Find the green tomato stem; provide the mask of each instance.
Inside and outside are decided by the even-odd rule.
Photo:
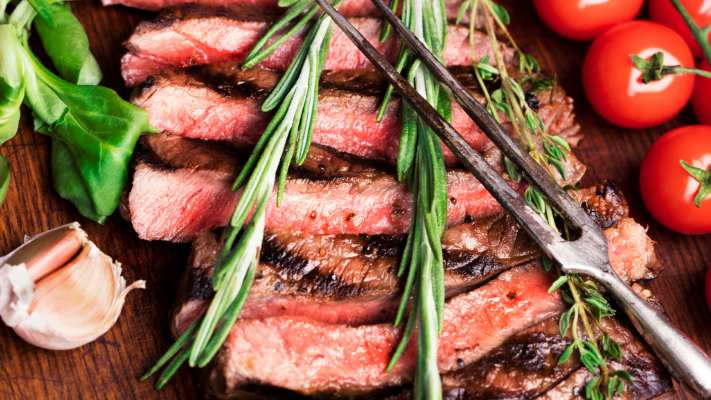
[[[701,48],[705,58],[711,66],[711,44],[708,38],[711,31],[711,24],[703,28],[702,28],[695,22],[681,2],[678,0],[670,0],[679,13],[686,24],[689,28],[694,38]]]

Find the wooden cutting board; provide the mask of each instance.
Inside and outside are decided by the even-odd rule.
[[[0,150],[12,164],[12,179],[6,200],[0,209],[0,254],[5,254],[21,244],[25,234],[33,235],[71,221],[79,221],[95,243],[110,256],[122,263],[127,281],[147,280],[147,289],[132,292],[116,325],[101,339],[75,350],[58,352],[47,351],[31,346],[17,337],[12,330],[0,324],[0,399],[194,399],[200,397],[190,372],[184,367],[162,391],[154,391],[151,381],[139,382],[137,378],[151,366],[172,343],[167,327],[169,311],[175,296],[178,277],[186,265],[189,245],[140,241],[129,223],[115,215],[103,226],[81,217],[70,203],[60,198],[53,189],[50,165],[50,141],[43,135],[33,132],[29,110],[24,107],[20,132]],[[621,188],[630,204],[631,217],[649,228],[649,235],[657,242],[656,251],[666,270],[649,286],[666,308],[671,320],[706,351],[711,351],[711,316],[704,300],[704,277],[711,258],[711,235],[689,236],[672,233],[654,221],[644,207],[639,194],[638,173],[643,156],[652,143],[664,133],[676,127],[698,123],[689,106],[673,120],[655,128],[632,131],[612,126],[594,113],[585,99],[580,79],[582,62],[589,44],[570,41],[556,35],[541,22],[529,1],[503,1],[512,15],[512,34],[522,47],[537,57],[544,70],[556,72],[561,84],[574,100],[578,120],[586,136],[575,153],[589,167],[582,186],[591,186],[611,178]],[[156,14],[120,7],[102,7],[98,0],[84,0],[73,5],[75,13],[88,33],[92,50],[105,74],[102,85],[110,87],[127,99],[131,90],[124,87],[120,72],[120,59],[125,51],[122,45],[140,20],[150,18]],[[676,394],[679,399],[689,397],[680,391]]]

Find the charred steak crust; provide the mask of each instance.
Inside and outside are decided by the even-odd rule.
[[[297,314],[310,315],[309,311],[323,313],[312,317],[325,319],[329,322],[354,324],[377,323],[392,320],[404,282],[396,277],[396,273],[405,242],[405,235],[311,235],[288,229],[266,228],[259,267],[250,297],[243,311],[244,318]],[[531,239],[520,230],[513,220],[504,213],[469,223],[448,231],[443,238],[445,277],[448,297],[470,290],[495,274],[538,257],[540,252]],[[207,306],[208,301],[214,294],[210,286],[212,269],[220,247],[217,233],[203,230],[195,241],[173,311],[171,329],[176,336]],[[333,312],[324,312],[331,307]]]

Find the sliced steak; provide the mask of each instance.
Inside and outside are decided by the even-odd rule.
[[[569,305],[559,297],[559,292],[548,293],[546,287],[555,276],[544,271],[538,263],[529,263],[503,273],[482,287],[450,299],[445,306],[445,326],[439,342],[438,363],[443,375],[443,389],[453,398],[532,398],[553,387],[553,398],[573,398],[563,392],[581,386],[579,360],[574,359],[558,367],[555,362],[571,338],[560,338],[555,331],[556,322],[526,330],[561,314]],[[241,320],[237,322],[209,374],[208,389],[224,398],[239,397],[245,392],[253,390],[254,385],[263,385],[295,391],[303,395],[323,396],[334,395],[346,397],[375,393],[411,382],[416,356],[416,339],[411,341],[397,365],[391,372],[385,372],[385,367],[403,331],[388,324],[355,327],[322,323],[301,317],[282,316],[257,320]],[[670,377],[659,362],[629,331],[612,318],[604,321],[613,338],[621,343],[625,352],[623,363],[611,362],[613,369],[628,368],[642,384],[638,390],[631,393],[632,398],[650,398],[671,389]],[[518,391],[515,397],[495,396],[503,389]],[[523,338],[527,335],[537,343],[527,343]]]
[[[140,140],[137,159],[132,188],[128,198],[132,224],[142,239],[182,242],[192,241],[197,233],[206,228],[223,226],[228,221],[239,198],[240,192],[232,193],[231,187],[240,169],[239,157],[232,155],[227,146],[165,135],[149,135]],[[288,176],[282,206],[276,207],[274,194],[267,209],[266,224],[271,227],[290,228],[314,234],[401,234],[409,231],[412,196],[405,184],[399,183],[394,175],[375,170],[365,170],[344,161],[340,175],[331,177],[320,176],[308,171],[295,170]],[[501,207],[479,182],[468,171],[452,170],[447,172],[449,197],[447,227],[459,226],[469,218],[478,219],[493,215],[501,211]],[[579,164],[569,157],[571,169],[579,170]],[[502,169],[500,157],[491,161],[496,168]],[[514,188],[522,189],[522,183],[510,182]]]
[[[587,379],[582,381],[582,388],[591,377],[582,366],[577,354],[558,366],[558,360],[564,351],[573,341],[570,329],[565,337],[560,335],[558,325],[559,318],[555,317],[518,333],[502,345],[476,362],[454,371],[442,375],[443,398],[449,400],[520,399],[524,400],[536,398],[565,399],[578,398],[579,391],[564,393],[562,387],[580,386],[579,375],[585,375]],[[635,386],[626,386],[627,396],[622,398],[650,399],[673,390],[671,376],[635,333],[615,317],[602,319],[602,324],[612,339],[620,344],[624,355],[622,363],[608,359],[614,371],[622,367],[634,376]],[[409,389],[387,400],[408,400],[412,398],[412,393]],[[600,333],[597,328],[593,327],[597,340]],[[583,338],[588,336],[582,331]]]
[[[623,347],[623,355],[622,362],[612,360],[608,362],[610,371],[624,370],[630,373],[636,385],[625,384],[625,391],[614,398],[624,400],[632,400],[673,398],[674,388],[670,375],[661,363],[646,347],[641,341],[635,341]],[[585,386],[594,376],[585,368],[579,368],[573,374],[537,399],[548,400],[573,399],[578,398],[584,390]]]
[[[312,235],[288,229],[267,228],[262,246],[259,268],[247,301],[240,315],[244,319],[264,318],[283,315],[304,316],[323,322],[353,325],[373,324],[394,320],[401,294],[403,281],[396,277],[406,237],[402,235]],[[447,298],[470,290],[495,274],[538,257],[541,251],[507,214],[499,214],[449,229],[442,238]],[[201,231],[193,245],[187,268],[181,280],[180,289],[173,311],[171,330],[177,338],[205,309],[214,295],[211,285],[212,269],[222,245],[214,231]]]
[[[402,335],[402,328],[394,328],[391,324],[369,325],[355,327],[322,323],[302,317],[283,316],[256,320],[240,320],[234,326],[223,348],[216,358],[210,384],[227,395],[246,384],[263,384],[292,390],[303,394],[358,393],[402,385],[410,382],[415,365],[416,351],[416,340],[411,341],[399,361],[390,372],[384,371]],[[444,308],[444,328],[439,340],[438,363],[442,372],[458,369],[461,363],[470,364],[499,346],[516,333],[561,313],[567,307],[558,292],[549,294],[548,289],[555,278],[554,274],[545,272],[539,264],[532,263],[504,272],[495,279],[482,287],[450,299]]]
[[[103,6],[118,5],[153,11],[158,11],[164,8],[196,3],[204,3],[246,7],[265,13],[281,13],[286,9],[278,6],[278,0],[168,0],[102,0]],[[370,0],[345,0],[338,10],[342,15],[348,18],[353,17],[364,17],[368,16],[379,17],[380,13]],[[456,19],[459,6],[456,1],[448,0],[446,2],[448,19],[452,20]],[[469,21],[468,16],[463,20],[466,24]],[[477,20],[477,28],[482,25]],[[457,8],[449,10],[453,7]]]
[[[191,4],[166,9],[153,20],[140,22],[132,35],[124,44],[129,51],[122,59],[122,74],[128,86],[134,86],[167,67],[181,67],[201,64],[231,62],[241,62],[256,43],[280,16],[261,14],[242,7],[207,4]],[[342,32],[339,27],[334,27],[325,69],[336,70],[363,68],[371,64]],[[468,28],[450,25],[447,34],[447,44],[443,54],[446,65],[471,65],[471,57]],[[379,40],[381,21],[375,18],[353,18],[349,20],[383,56],[393,63],[397,55],[397,41],[394,35],[381,44]],[[259,65],[260,67],[285,70],[297,52],[307,34],[310,25],[306,25]],[[490,55],[490,59],[495,59],[488,37],[480,32],[475,32],[475,45],[479,56]],[[500,43],[500,48],[507,63],[513,62],[514,50]],[[270,40],[275,41],[291,28],[287,26]]]
[[[402,282],[396,278],[404,237],[397,235],[309,235],[288,229],[267,229],[256,280],[241,314],[242,318],[260,318],[283,315],[306,316],[323,322],[356,325],[393,321],[400,295]],[[470,290],[488,278],[502,271],[535,258],[540,254],[528,236],[504,213],[491,217],[474,221],[446,231],[443,237],[445,278],[448,297]],[[171,321],[171,330],[176,338],[205,310],[214,294],[211,288],[212,269],[221,246],[215,231],[202,231],[193,245],[187,268],[183,274]],[[630,225],[635,224],[627,216],[627,206],[621,194],[611,182],[591,189],[585,189],[575,193],[589,213],[604,213],[609,217],[599,223],[602,229],[607,229],[619,224]],[[658,275],[662,268],[652,253],[647,259],[638,259],[628,267],[622,263],[613,263],[616,270],[629,282]],[[626,229],[623,234],[629,243],[651,243],[650,239],[634,230]],[[604,196],[595,195],[600,191],[606,192]],[[617,259],[632,260],[632,256]],[[644,269],[644,273],[629,273]]]
[[[261,105],[282,75],[278,72],[261,69],[241,70],[238,64],[213,64],[182,68],[167,68],[158,74],[150,77],[133,93],[132,102],[148,111],[152,125],[164,132],[186,137],[213,140],[227,140],[250,147],[256,143],[273,116],[273,112],[261,112]],[[396,159],[402,123],[399,97],[394,96],[380,123],[376,119],[387,84],[376,70],[371,67],[366,69],[325,72],[320,82],[319,105],[313,136],[313,142],[344,152],[371,159]],[[574,123],[573,104],[562,88],[556,86],[552,92],[539,92],[536,96],[538,111],[549,133],[576,141],[580,126]],[[452,126],[478,151],[491,146],[481,130],[456,102],[452,101]],[[485,101],[470,67],[450,67],[450,71],[481,103]],[[450,166],[459,163],[453,153],[443,144],[445,162]],[[506,114],[500,113],[500,118],[506,122]]]

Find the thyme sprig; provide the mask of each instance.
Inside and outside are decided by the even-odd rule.
[[[578,189],[565,184],[566,174],[563,162],[567,160],[566,152],[571,150],[569,144],[561,137],[549,135],[540,116],[532,110],[526,101],[525,94],[521,84],[528,83],[533,87],[533,93],[554,88],[555,78],[539,78],[536,74],[540,70],[540,65],[533,56],[524,53],[516,44],[506,27],[510,19],[505,9],[490,0],[469,0],[461,5],[458,21],[462,19],[467,10],[471,10],[470,29],[473,33],[477,13],[482,12],[485,28],[491,43],[496,63],[496,72],[489,66],[489,55],[479,58],[476,53],[473,35],[469,36],[475,75],[487,101],[487,110],[500,123],[499,112],[507,116],[523,146],[537,162],[541,165],[557,180],[553,171],[557,170],[562,180],[561,185],[567,190]],[[564,336],[571,327],[574,341],[560,357],[559,364],[563,363],[577,350],[585,367],[596,376],[586,385],[586,398],[593,400],[610,399],[624,389],[623,379],[633,384],[631,377],[624,371],[609,373],[605,359],[609,357],[621,359],[622,351],[618,343],[611,339],[601,324],[601,318],[615,314],[594,283],[574,274],[562,274],[561,273],[548,292],[560,289],[563,298],[573,306],[560,318],[560,333]],[[525,75],[518,81],[510,76],[504,63],[491,19],[504,33],[515,50],[520,71]],[[557,231],[556,212],[537,189],[529,185],[524,195],[527,203],[545,219],[551,227]],[[522,177],[513,164],[505,157],[504,162],[507,173],[511,179],[518,181]],[[602,342],[599,347],[592,332],[590,321],[594,322],[602,334]],[[490,93],[484,82],[501,79],[501,87]],[[552,261],[544,254],[543,261],[546,270],[552,269]],[[581,322],[587,334],[587,339],[580,336],[578,330]],[[563,223],[564,235],[569,236],[568,227]],[[540,138],[538,142],[534,140],[536,136]]]
[[[445,291],[441,238],[445,230],[447,207],[447,179],[440,139],[417,117],[413,109],[403,101],[403,125],[400,140],[397,167],[398,180],[407,184],[414,197],[410,229],[398,276],[402,276],[407,272],[405,287],[394,325],[398,326],[402,323],[411,297],[411,311],[408,317],[403,337],[393,356],[387,370],[392,369],[405,349],[417,326],[417,361],[414,385],[415,398],[441,399],[442,395],[440,377],[437,362],[438,337],[443,328]],[[402,20],[442,63],[442,54],[446,41],[446,17],[443,0],[404,0]],[[446,91],[420,62],[412,57],[407,47],[401,44],[396,68],[400,72],[406,69],[409,83],[446,119],[451,120],[451,103]],[[391,86],[383,101],[378,120],[382,117],[392,92]]]
[[[633,385],[634,381],[629,373],[623,370],[610,372],[606,362],[606,358],[612,358],[622,361],[622,350],[619,344],[610,338],[609,334],[602,326],[602,318],[616,315],[602,295],[593,280],[585,280],[578,275],[572,274],[561,275],[559,271],[559,277],[549,289],[549,294],[559,289],[565,301],[573,306],[559,318],[559,330],[563,337],[570,328],[574,340],[566,349],[558,360],[558,365],[567,361],[577,349],[582,364],[593,375],[601,374],[587,382],[585,394],[588,399],[595,400],[610,399],[624,391],[624,380]],[[592,321],[601,333],[600,345],[595,339],[590,321]],[[587,340],[583,339],[578,332],[580,319],[587,335]]]
[[[292,63],[262,106],[264,112],[278,107],[274,117],[264,132],[233,186],[233,191],[245,187],[229,223],[222,234],[223,246],[213,270],[212,286],[215,291],[215,297],[203,315],[197,319],[148,373],[140,379],[146,379],[170,361],[156,383],[158,389],[164,386],[182,364],[187,360],[190,366],[205,367],[220,348],[238,317],[253,281],[258,262],[263,239],[267,204],[276,185],[277,189],[277,207],[281,204],[289,164],[294,158],[298,165],[305,161],[310,145],[316,115],[318,96],[318,83],[327,55],[332,29],[332,20],[325,14],[317,19]],[[264,59],[279,46],[262,47],[275,31],[269,32],[255,47],[245,60],[244,67],[252,66]],[[298,0],[275,26],[283,26],[310,6],[313,0]],[[314,15],[318,7],[312,6],[305,16]],[[299,29],[291,29],[291,36]],[[256,206],[254,214],[249,215]]]

